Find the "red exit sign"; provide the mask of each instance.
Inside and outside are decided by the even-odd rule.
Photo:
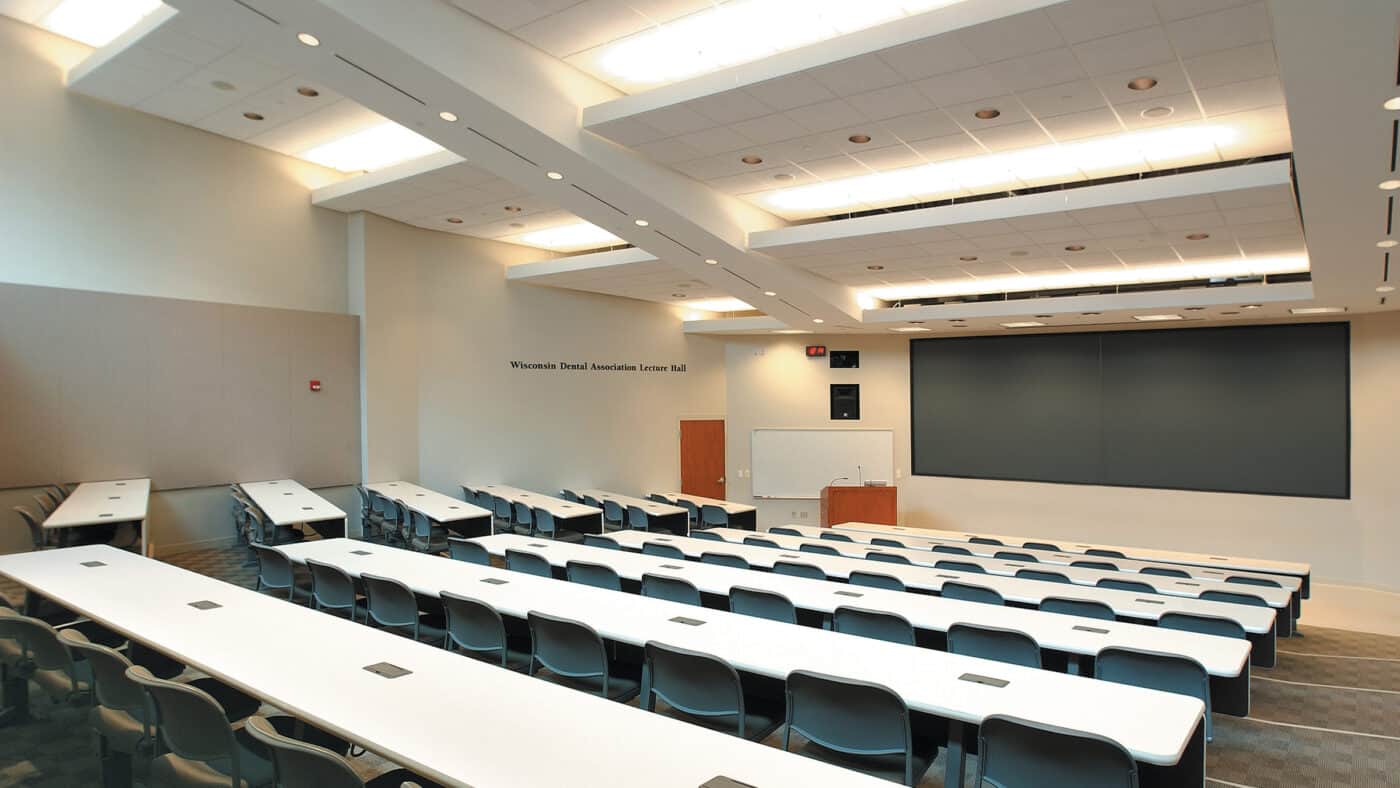
[[[818,345],[819,346],[806,346],[806,356],[809,358],[819,358],[826,357],[827,353],[827,347]]]

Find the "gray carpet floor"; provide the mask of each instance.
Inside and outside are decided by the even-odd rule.
[[[1302,637],[1280,641],[1279,665],[1271,670],[1254,669],[1250,718],[1215,715],[1215,740],[1208,749],[1208,786],[1247,786],[1255,788],[1321,788],[1325,786],[1400,786],[1400,638],[1310,626],[1301,627]],[[98,786],[97,762],[84,708],[56,706],[35,692],[32,704],[40,720],[0,729],[0,786]],[[255,571],[241,565],[245,554],[232,548],[185,553],[170,557],[171,564],[252,588]],[[371,753],[351,760],[358,773],[367,778],[393,767]],[[922,781],[920,788],[942,787],[942,755]],[[0,580],[0,593],[18,602],[18,587]],[[781,747],[781,739],[775,734],[765,744]],[[969,786],[976,762],[969,762]]]

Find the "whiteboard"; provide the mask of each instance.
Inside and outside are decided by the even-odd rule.
[[[867,480],[878,479],[894,485],[894,431],[889,429],[754,429],[751,438],[751,477],[752,495],[757,498],[818,499],[822,489],[838,477],[849,477],[837,484],[858,484],[860,478]]]

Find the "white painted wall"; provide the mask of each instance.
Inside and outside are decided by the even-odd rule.
[[[826,337],[756,338],[731,341],[727,348],[728,460],[731,499],[748,501],[748,436],[753,428],[830,426],[826,385],[833,381],[862,383],[862,421],[845,424],[895,429],[901,517],[905,524],[930,528],[969,529],[1217,553],[1253,555],[1311,562],[1318,580],[1400,591],[1394,556],[1400,555],[1400,480],[1394,461],[1400,449],[1400,421],[1395,404],[1400,385],[1400,315],[1362,315],[1352,321],[1352,499],[1337,500],[909,476],[908,339],[900,337]],[[815,501],[755,501],[764,527],[791,520],[815,522],[819,515]],[[862,351],[860,370],[831,370],[825,361],[808,361],[801,350],[809,342]]]

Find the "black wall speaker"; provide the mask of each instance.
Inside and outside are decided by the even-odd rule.
[[[838,351],[832,350],[829,355],[829,364],[830,368],[859,368],[859,351]]]
[[[835,420],[860,420],[860,386],[856,384],[830,384],[830,419]]]

